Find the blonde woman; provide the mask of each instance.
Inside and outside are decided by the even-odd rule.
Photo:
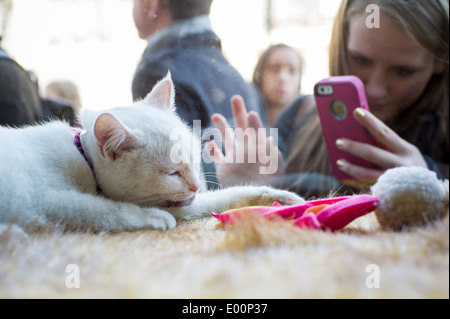
[[[354,74],[363,80],[371,112],[364,112],[359,109],[353,116],[374,135],[378,143],[377,147],[335,137],[337,145],[343,150],[377,164],[382,170],[369,170],[342,160],[337,161],[341,170],[355,177],[379,176],[387,169],[399,166],[423,166],[439,172],[448,179],[449,142],[448,137],[448,72],[449,0],[419,1],[387,0],[343,0],[336,18],[330,45],[330,75]],[[333,178],[316,111],[309,99],[303,99],[301,103],[296,103],[281,116],[276,126],[282,128],[281,141],[285,143],[286,169],[282,165],[276,175],[286,174],[275,182],[278,186],[294,190],[305,196],[311,195],[318,196],[325,195],[334,190],[346,191],[340,183]],[[224,163],[216,147],[216,168],[219,181],[226,185],[239,182],[238,177],[244,165]],[[232,104],[236,115],[236,122],[244,125],[257,126],[254,114],[247,114],[242,100],[236,98]],[[369,5],[379,8],[379,29],[367,23],[370,13],[365,12]],[[266,183],[274,183],[272,177],[258,175],[258,166],[263,165],[258,163],[252,166],[254,179]],[[218,127],[227,125],[219,114],[212,117]],[[250,174],[249,165],[245,165],[246,179]]]

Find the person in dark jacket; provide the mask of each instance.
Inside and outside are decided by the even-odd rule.
[[[170,71],[175,87],[175,101],[177,114],[189,124],[194,127],[194,120],[200,120],[203,143],[207,140],[212,124],[210,119],[212,114],[221,113],[231,122],[233,116],[230,106],[230,100],[235,95],[241,95],[251,107],[248,111],[257,111],[265,125],[266,121],[265,105],[262,97],[256,87],[246,82],[234,67],[227,61],[222,52],[221,41],[211,28],[209,16],[212,0],[134,0],[133,17],[140,38],[148,40],[148,44],[137,67],[132,83],[132,95],[134,100],[142,99],[151,91],[152,87]],[[218,186],[213,163],[205,162],[203,157],[202,166],[209,190]]]
[[[133,16],[140,38],[147,39],[148,44],[137,67],[132,84],[132,95],[134,100],[144,98],[154,85],[170,71],[175,87],[176,95],[175,99],[178,114],[191,125],[193,120],[201,120],[202,129],[211,126],[210,118],[213,113],[220,113],[229,119],[233,119],[229,101],[233,95],[241,95],[245,100],[253,101],[249,104],[260,114],[265,123],[266,118],[262,97],[254,87],[245,81],[235,68],[231,66],[222,53],[221,41],[213,31],[210,23],[209,14],[212,0],[156,0],[150,1],[134,0]]]
[[[34,123],[40,119],[41,113],[41,101],[35,85],[25,70],[15,61],[0,47],[0,125],[7,125],[13,127],[19,127],[25,125]]]

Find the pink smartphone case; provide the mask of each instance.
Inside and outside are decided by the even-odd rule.
[[[360,125],[354,118],[353,111],[358,107],[368,110],[368,106],[363,83],[358,77],[352,76],[335,76],[323,80],[317,83],[314,88],[315,98],[317,107],[331,165],[335,177],[345,183],[355,181],[354,178],[342,172],[337,166],[336,161],[339,159],[345,159],[350,162],[357,165],[366,167],[375,168],[375,165],[362,159],[340,150],[336,147],[336,140],[340,138],[345,138],[370,144],[374,144],[374,140],[363,126]],[[330,105],[334,100],[339,100],[345,103],[347,110],[347,116],[343,119],[339,119],[335,118],[330,110]],[[319,96],[317,90],[320,85],[331,85],[333,88],[333,94],[325,96]],[[368,181],[360,180],[361,183],[369,184],[373,181]]]

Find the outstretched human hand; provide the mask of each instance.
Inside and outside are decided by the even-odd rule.
[[[357,108],[354,112],[355,119],[369,131],[374,137],[378,145],[375,146],[346,139],[338,139],[336,142],[337,147],[344,151],[373,163],[380,167],[379,170],[367,168],[355,165],[343,159],[338,160],[337,164],[340,169],[347,174],[357,178],[366,177],[372,177],[377,178],[384,173],[385,170],[396,167],[405,166],[417,166],[427,168],[427,165],[421,153],[417,147],[403,139],[384,123],[367,110]]]
[[[212,115],[211,119],[221,136],[225,154],[222,153],[222,149],[215,140],[207,142],[205,146],[205,150],[213,159],[215,166],[217,179],[221,185],[225,187],[244,184],[255,183],[265,183],[275,176],[283,176],[285,167],[281,153],[275,144],[271,136],[266,137],[266,130],[263,126],[258,113],[254,112],[247,113],[244,101],[241,96],[234,96],[231,100],[231,104],[235,127],[234,131],[230,126],[228,122],[223,115],[217,113]]]

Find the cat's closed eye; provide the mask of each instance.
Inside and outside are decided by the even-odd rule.
[[[181,176],[181,175],[180,171],[176,171],[168,173],[169,176]]]

